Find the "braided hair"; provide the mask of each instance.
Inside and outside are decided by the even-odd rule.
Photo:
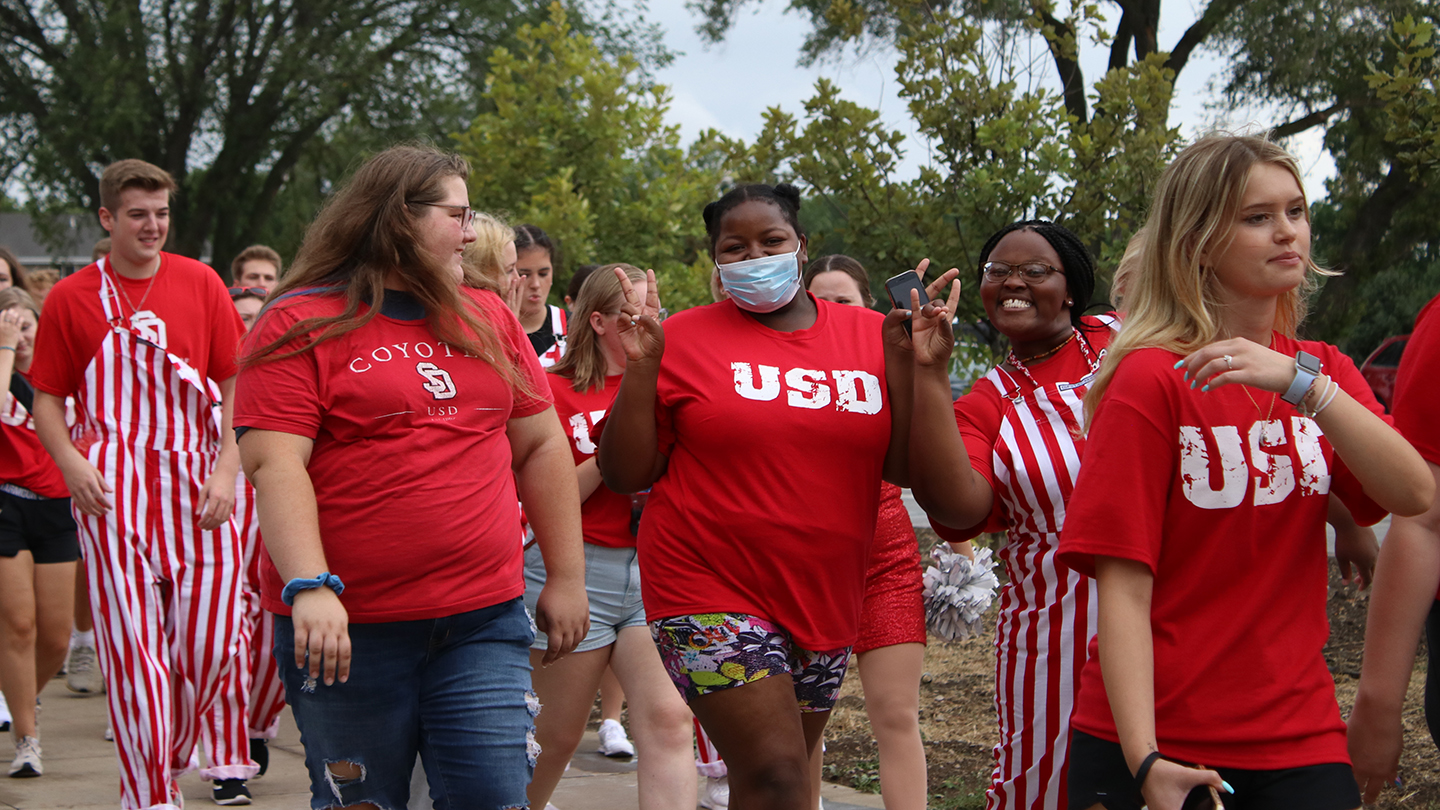
[[[762,184],[750,184],[737,186],[715,201],[707,204],[702,211],[712,256],[718,239],[720,223],[725,214],[743,203],[751,201],[764,201],[776,206],[799,238],[805,235],[798,219],[800,203],[800,191],[788,182],[773,186]]]
[[[1076,235],[1065,227],[1046,220],[1026,220],[1011,223],[992,235],[982,248],[977,265],[980,280],[983,284],[984,273],[983,268],[998,243],[1007,235],[1015,231],[1026,230],[1033,231],[1047,241],[1060,257],[1069,295],[1073,302],[1070,309],[1071,324],[1077,329],[1088,328],[1080,321],[1090,303],[1095,287],[1095,261],[1090,252]]]

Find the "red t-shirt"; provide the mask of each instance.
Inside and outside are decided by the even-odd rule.
[[[1095,555],[1143,561],[1155,575],[1150,619],[1153,627],[1155,718],[1159,748],[1167,756],[1211,766],[1269,770],[1348,761],[1345,732],[1322,649],[1328,635],[1326,612],[1328,566],[1325,536],[1328,492],[1339,496],[1362,526],[1372,524],[1384,515],[1333,451],[1316,424],[1270,393],[1231,384],[1207,393],[1191,389],[1174,366],[1179,354],[1144,348],[1122,359],[1095,417],[1061,537],[1060,561],[1093,576]],[[1096,640],[1092,640],[1072,721],[1074,727],[1097,737],[1119,741],[1101,675]],[[1303,349],[1321,359],[1324,370],[1356,400],[1383,417],[1383,412],[1350,359],[1331,345],[1274,335],[1272,349],[1289,356]]]
[[[728,300],[680,313],[665,322],[666,344],[656,393],[660,451],[668,456],[668,469],[654,485],[640,529],[639,548],[646,613],[654,619],[711,612],[750,613],[780,624],[803,649],[826,651],[854,644],[891,425],[879,313],[818,301],[818,317],[812,328],[789,333],[767,329]]]
[[[975,381],[970,392],[957,399],[954,405],[956,421],[972,467],[994,491],[997,479],[994,470],[994,449],[1000,434],[1008,400],[987,375]],[[1026,366],[1039,385],[1078,382],[1091,374],[1091,366],[1077,343],[1073,341],[1052,357]],[[931,520],[931,525],[940,537],[950,542],[968,541],[984,532],[1004,531],[1023,522],[1024,516],[1006,515],[1003,499],[996,492],[990,515],[981,523],[967,529],[955,529]],[[1080,335],[1087,341],[1093,357],[1098,357],[1115,333],[1110,327],[1096,318],[1087,317],[1083,320],[1091,327]],[[1027,394],[1035,389],[1022,373],[1017,371],[1009,375]]]
[[[1440,465],[1440,421],[1436,417],[1436,403],[1440,401],[1440,347],[1440,296],[1436,296],[1421,311],[1417,317],[1414,329],[1405,347],[1397,374],[1391,413],[1397,428],[1410,442],[1427,462]]]
[[[466,290],[496,327],[508,355],[538,394],[530,398],[514,393],[487,362],[463,355],[435,338],[424,320],[398,320],[378,313],[367,325],[292,358],[244,366],[237,380],[234,425],[314,438],[308,471],[314,486],[322,542],[330,569],[346,584],[342,599],[352,622],[369,623],[435,618],[483,608],[520,596],[524,591],[518,507],[506,429],[508,420],[540,413],[550,407],[546,379],[518,321],[494,293]],[[307,292],[272,303],[247,338],[246,349],[265,345],[301,319],[340,312],[344,303],[339,295]],[[290,614],[280,598],[284,584],[272,565],[266,565],[262,586],[263,606],[274,613]]]
[[[5,401],[0,410],[0,481],[22,487],[46,498],[68,498],[69,494],[63,475],[41,444],[35,432],[33,419],[18,399],[4,392],[0,392]]]
[[[605,377],[604,388],[593,388],[583,393],[575,392],[571,379],[554,374],[550,382],[557,415],[571,442],[572,455],[577,466],[594,456],[599,435],[596,425],[608,412],[619,389],[622,375]],[[632,548],[636,546],[636,537],[630,533],[631,503],[630,496],[616,493],[602,482],[582,505],[582,524],[584,541],[595,545],[614,548]]]
[[[231,302],[223,282],[209,266],[182,256],[161,252],[161,266],[155,278],[138,281],[127,279],[107,268],[106,273],[118,281],[125,294],[118,296],[123,315],[128,319],[133,314],[130,303],[155,317],[142,319],[136,329],[160,338],[167,351],[190,364],[202,377],[223,382],[236,374],[236,347],[244,333],[244,325]],[[36,354],[29,374],[38,390],[60,397],[71,396],[80,388],[84,374],[109,330],[100,299],[100,269],[95,263],[55,284],[45,300],[36,338]]]

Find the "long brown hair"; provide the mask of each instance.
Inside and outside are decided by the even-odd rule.
[[[368,324],[381,308],[386,292],[384,285],[388,273],[399,272],[411,294],[424,305],[431,332],[443,342],[487,361],[514,390],[528,393],[532,390],[511,360],[500,337],[478,305],[460,291],[448,266],[421,247],[418,224],[424,204],[442,201],[444,180],[449,177],[469,178],[469,164],[460,156],[428,146],[403,145],[390,148],[369,159],[324,207],[310,227],[292,267],[268,298],[272,303],[291,291],[325,287],[344,297],[346,303],[340,315],[310,317],[293,324],[279,338],[253,350],[242,362],[256,363],[296,356]],[[302,336],[310,338],[297,348],[279,351]]]
[[[586,278],[580,289],[569,321],[566,354],[549,370],[553,373],[569,378],[575,391],[581,394],[594,387],[603,390],[607,368],[607,360],[591,323],[591,313],[613,314],[619,312],[623,303],[623,289],[613,270],[620,267],[632,282],[646,280],[646,274],[633,266],[622,262],[598,267]]]
[[[1100,372],[1084,398],[1088,425],[1119,363],[1132,350],[1156,347],[1185,355],[1220,338],[1224,328],[1224,308],[1219,305],[1219,282],[1214,273],[1201,266],[1203,256],[1222,250],[1230,242],[1252,168],[1263,163],[1287,169],[1304,194],[1299,168],[1292,156],[1279,146],[1261,137],[1214,134],[1205,136],[1182,151],[1161,176],[1146,223],[1125,250],[1123,284],[1125,310],[1124,327],[1109,346]],[[1305,315],[1306,299],[1317,275],[1335,275],[1306,258],[1308,274],[1299,286],[1278,296],[1274,329],[1293,338]],[[1304,215],[1309,219],[1308,199]]]

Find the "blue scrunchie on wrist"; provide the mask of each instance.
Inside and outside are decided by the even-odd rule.
[[[285,586],[282,592],[282,602],[288,606],[292,606],[296,595],[302,591],[325,587],[329,587],[338,595],[342,594],[345,586],[339,577],[328,572],[324,572],[314,579],[296,578],[289,581]]]

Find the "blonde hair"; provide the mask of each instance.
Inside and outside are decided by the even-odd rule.
[[[30,310],[38,320],[41,310],[40,306],[25,289],[17,286],[0,290],[0,313],[14,307],[19,307]]]
[[[473,222],[473,228],[477,238],[465,248],[462,258],[465,286],[501,293],[508,288],[503,263],[503,251],[505,244],[515,241],[515,231],[498,215],[476,211]]]
[[[1098,376],[1084,398],[1088,425],[1119,364],[1130,351],[1155,347],[1185,355],[1221,337],[1224,313],[1218,303],[1220,283],[1214,273],[1201,265],[1201,257],[1221,251],[1229,244],[1251,172],[1257,164],[1280,165],[1294,177],[1304,196],[1299,168],[1292,156],[1279,146],[1261,137],[1211,133],[1185,148],[1162,173],[1146,223],[1129,246],[1121,267],[1125,310],[1124,327],[1110,345]],[[1316,275],[1332,275],[1307,256],[1305,281],[1278,297],[1275,330],[1293,338],[1304,317],[1307,299]],[[1305,218],[1309,218],[1308,203],[1305,199]]]
[[[603,391],[608,362],[591,323],[591,313],[613,314],[619,312],[623,303],[623,289],[614,272],[616,268],[622,269],[631,283],[646,280],[646,273],[633,266],[622,262],[602,266],[593,271],[582,285],[569,320],[566,353],[551,369],[552,373],[570,378],[574,390],[581,394],[595,387]]]

